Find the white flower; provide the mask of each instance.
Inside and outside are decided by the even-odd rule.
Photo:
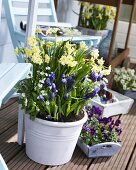
[[[46,67],[46,70],[50,70],[51,68],[50,67]]]
[[[45,80],[43,79],[38,81],[41,83],[44,84]]]
[[[45,73],[44,72],[40,72],[40,75],[44,75]]]
[[[44,85],[39,83],[38,86],[40,88],[44,87],[42,86]]]
[[[108,79],[104,77],[103,80],[104,82],[108,84]]]
[[[45,102],[47,106],[51,103],[48,101]]]
[[[23,93],[21,94],[24,99],[26,97],[25,94],[25,93]]]
[[[28,101],[26,97],[25,99],[25,103],[24,101],[25,106],[27,106]]]
[[[48,75],[46,72],[45,74],[46,78]]]

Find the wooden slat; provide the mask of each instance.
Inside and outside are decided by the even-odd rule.
[[[120,63],[128,56],[129,52],[129,48],[126,49],[121,52],[123,53],[121,53],[117,56],[118,60],[116,58],[111,61],[111,65],[113,69],[114,68],[118,66],[119,64]]]
[[[23,16],[27,16],[28,12],[28,8],[27,8],[13,7],[13,13],[14,15]],[[52,14],[52,12],[50,8],[42,9],[39,8],[37,12],[37,15],[40,16],[51,16]]]
[[[18,111],[18,105],[16,102],[11,105],[11,106],[0,111],[0,134],[7,130],[8,129],[13,125],[16,123],[17,123]]]
[[[8,131],[4,131],[6,132],[0,135],[0,153],[1,153],[3,157],[6,162],[8,161],[20,151],[22,147],[20,146],[16,143],[17,139],[17,135],[16,137],[17,131],[17,125],[13,125],[15,126],[11,126],[11,127]]]
[[[127,169],[130,170],[135,170],[136,168],[136,145],[131,159]]]
[[[22,150],[21,152],[17,154],[14,158],[10,160],[7,164],[10,170],[24,170],[28,169],[31,170],[33,167],[35,170],[37,165],[38,167],[36,168],[43,170],[48,166],[45,166],[38,164],[35,162],[31,160],[26,156],[25,151],[26,150]]]
[[[108,5],[113,6],[117,6],[117,1],[119,0],[102,0],[104,1],[100,0],[79,0],[81,1],[94,3],[99,4]],[[123,4],[125,4],[132,5],[134,2],[134,0],[123,0]]]
[[[15,63],[3,63],[1,64],[0,65],[0,78],[1,78],[8,72],[12,69],[13,66],[14,68]]]
[[[18,82],[19,81],[26,77],[28,74],[29,73],[30,73],[31,68],[31,64],[29,63],[17,63],[19,64],[15,64],[13,68],[12,66],[12,69],[3,76],[0,80],[0,105],[1,103],[1,102],[11,90]]]
[[[24,3],[28,3],[30,1],[28,0],[12,0],[12,2],[17,2]],[[50,0],[38,0],[39,3],[50,3]]]
[[[122,126],[121,126],[123,131],[121,137],[121,141],[122,147],[119,153],[114,156],[110,158],[103,158],[95,159],[87,158],[83,152],[77,147],[76,148],[73,156],[71,160],[71,161],[64,165],[51,167],[46,166],[38,164],[28,158],[25,153],[25,146],[21,147],[16,143],[17,139],[17,118],[16,120],[17,114],[17,104],[16,102],[11,105],[8,106],[10,107],[6,107],[0,111],[0,120],[3,119],[3,123],[7,118],[7,124],[9,124],[8,128],[7,130],[2,132],[0,136],[0,151],[5,159],[10,170],[27,170],[25,169],[34,170],[45,170],[43,169],[52,170],[73,170],[71,169],[86,170],[88,169],[93,170],[106,170],[104,169],[112,170],[116,169],[123,170],[135,170],[136,160],[136,133],[135,129],[136,125],[136,101],[134,104],[129,114],[123,115],[121,117]],[[0,123],[0,131],[3,127],[7,127],[5,125]],[[9,123],[11,118],[12,119],[11,124]]]
[[[6,104],[2,105],[1,109],[0,107],[0,113],[3,109],[7,108],[14,103],[18,101],[18,97],[14,98],[13,98],[9,100]]]

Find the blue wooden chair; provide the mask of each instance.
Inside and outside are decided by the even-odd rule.
[[[25,21],[27,20],[28,8],[28,6],[29,0],[3,0],[3,3],[7,20],[7,22],[9,29],[12,41],[14,47],[15,49],[18,45],[19,47],[19,42],[25,43],[25,40],[26,32],[22,31],[20,28],[20,23],[22,20]],[[40,0],[38,1],[39,5],[37,15],[38,20],[37,25],[51,25],[51,23],[57,23],[57,18],[54,5],[54,1],[52,0]],[[22,58],[18,58],[19,63],[20,62],[24,62]]]
[[[12,41],[14,48],[18,47],[21,43],[25,43],[25,38],[32,34],[30,33],[28,34],[20,29],[20,22],[23,20],[28,21],[27,18],[27,16],[32,8],[28,6],[29,0],[3,0],[4,7],[8,25]],[[37,18],[36,25],[47,26],[56,26],[71,27],[71,24],[69,23],[61,23],[57,22],[57,18],[54,5],[54,0],[39,0],[38,3],[38,10],[36,11],[35,12],[33,8],[32,14],[36,13],[36,17],[32,17],[33,19]],[[72,39],[72,41],[78,42],[82,41],[86,41],[86,44],[91,45],[98,44],[100,41],[100,37],[81,36],[79,37],[69,37],[61,38],[63,41],[68,39]],[[57,38],[52,38],[44,37],[42,38],[46,41],[53,41]],[[19,62],[24,62],[23,56],[19,56],[18,59]],[[29,27],[30,26],[31,28],[31,20],[29,20],[28,26]],[[30,29],[31,31],[35,31],[32,29]]]

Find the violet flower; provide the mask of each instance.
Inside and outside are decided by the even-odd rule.
[[[36,98],[39,99],[40,101],[44,101],[44,99],[43,95],[40,95]]]
[[[55,75],[52,71],[49,76],[50,81],[53,81],[55,79]]]

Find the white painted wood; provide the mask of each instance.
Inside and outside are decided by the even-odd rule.
[[[58,27],[56,26],[61,27],[67,27],[71,28],[72,27],[71,23],[55,22],[37,22],[37,25],[42,26],[54,26]]]
[[[23,8],[13,7],[13,14],[19,16],[26,16],[28,13],[28,9],[27,8]],[[37,14],[38,16],[42,16],[46,15],[51,16],[52,14],[52,13],[51,9],[47,8],[48,9],[37,9]]]
[[[24,3],[25,2],[26,3],[30,0],[12,0],[12,2],[17,2]],[[50,0],[38,0],[39,3],[50,3]]]
[[[0,0],[0,28],[1,26],[1,19],[2,7],[2,0]]]
[[[17,63],[19,64],[14,64],[12,68],[1,77],[0,82],[0,105],[4,99],[8,94],[9,92],[10,94],[11,88],[12,90],[18,81],[23,79],[26,78],[26,77],[31,70],[31,64],[29,63]],[[3,67],[2,65],[4,64],[0,64],[0,71],[2,66],[3,69]],[[9,64],[7,64],[7,67],[9,67]],[[4,69],[3,72],[5,72]]]
[[[27,24],[26,37],[26,41],[28,37],[33,35],[34,36],[35,36],[35,32],[36,26],[37,16],[38,4],[37,0],[32,0],[34,1],[29,0],[29,6],[28,7],[29,11],[28,9]]]
[[[19,145],[22,145],[23,144],[24,136],[24,114],[25,114],[24,110],[21,109],[22,105],[19,105],[18,116],[18,137],[17,141]]]
[[[15,64],[13,63],[2,63],[4,64],[0,65],[0,79],[8,72],[13,68]]]

